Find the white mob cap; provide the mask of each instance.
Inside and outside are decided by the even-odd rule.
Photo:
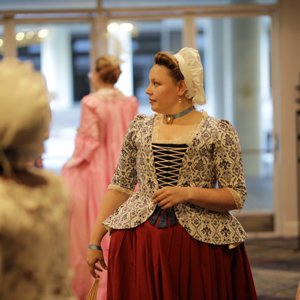
[[[187,88],[186,95],[188,99],[192,99],[193,104],[204,105],[206,102],[203,84],[203,68],[198,50],[193,48],[185,47],[180,50],[179,52],[174,55],[179,65],[180,70],[184,78],[185,83]]]

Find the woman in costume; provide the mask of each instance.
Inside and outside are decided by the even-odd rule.
[[[98,58],[90,75],[91,85],[94,91],[82,99],[81,106],[81,118],[75,141],[75,149],[71,158],[64,166],[61,173],[70,193],[71,201],[70,234],[71,243],[70,252],[71,264],[73,271],[73,278],[72,285],[75,293],[79,300],[84,300],[92,284],[93,280],[86,267],[86,244],[88,243],[92,228],[96,218],[102,198],[110,182],[118,161],[121,149],[129,124],[137,113],[138,105],[137,98],[130,96],[125,96],[115,85],[121,73],[119,61],[115,56],[105,55]],[[106,299],[106,273],[100,279],[98,299],[102,300]],[[109,239],[108,235],[103,241],[104,256],[108,251]]]
[[[43,145],[45,134],[49,130],[50,116],[49,97],[44,78],[39,73],[35,71],[30,63],[7,58],[0,61],[0,299],[19,300],[34,300],[38,299],[49,300],[67,300],[74,299],[71,290],[71,274],[69,266],[68,247],[68,227],[69,205],[66,189],[58,176],[47,171],[34,167],[31,162],[42,156],[44,149]]]
[[[251,271],[244,244],[246,234],[242,226],[229,211],[242,208],[246,198],[246,188],[239,139],[236,131],[230,123],[213,117],[203,110],[197,111],[195,105],[203,105],[205,101],[203,85],[203,69],[198,51],[192,48],[183,48],[175,55],[165,52],[160,52],[155,55],[154,64],[149,73],[149,85],[146,90],[154,115],[150,116],[138,115],[131,124],[114,177],[105,195],[88,245],[87,262],[92,276],[101,276],[101,271],[107,268],[107,260],[103,257],[102,240],[108,231],[112,234],[108,262],[108,300],[131,299],[162,299],[166,300],[183,299],[195,300],[202,299],[208,300],[257,299]]]

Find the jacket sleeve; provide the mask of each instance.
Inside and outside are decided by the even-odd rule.
[[[137,154],[136,137],[140,122],[143,116],[137,115],[134,119],[130,124],[125,140],[122,147],[121,153],[118,164],[113,177],[111,183],[108,188],[118,190],[124,192],[131,195],[137,183],[137,177],[136,164]]]
[[[94,101],[95,100],[91,97],[88,96],[83,98],[81,105],[81,115],[80,124],[76,134],[75,141],[75,147],[74,152],[71,159],[71,165],[74,166],[79,164],[85,161],[90,162],[95,151],[100,144],[100,140],[99,138],[100,134],[99,130],[100,126],[99,125],[100,119],[96,112]]]
[[[221,119],[218,125],[217,140],[215,147],[214,163],[215,167],[218,184],[219,188],[228,188],[232,195],[238,209],[241,209],[243,206],[246,198],[247,192],[242,161],[240,144],[238,135],[236,131],[233,127],[229,122]]]

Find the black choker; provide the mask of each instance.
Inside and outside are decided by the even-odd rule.
[[[185,115],[189,113],[193,110],[195,110],[195,107],[193,106],[190,107],[176,114],[166,114],[164,115],[164,119],[167,125],[168,124],[172,124],[174,119],[176,119]]]

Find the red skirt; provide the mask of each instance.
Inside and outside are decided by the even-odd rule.
[[[107,300],[229,300],[250,300],[257,299],[251,271],[244,245],[243,243],[233,249],[229,250],[227,245],[218,246],[201,242],[191,237],[179,223],[174,226],[163,229],[159,229],[147,222],[133,229],[114,230],[111,237],[108,268],[108,279]]]

